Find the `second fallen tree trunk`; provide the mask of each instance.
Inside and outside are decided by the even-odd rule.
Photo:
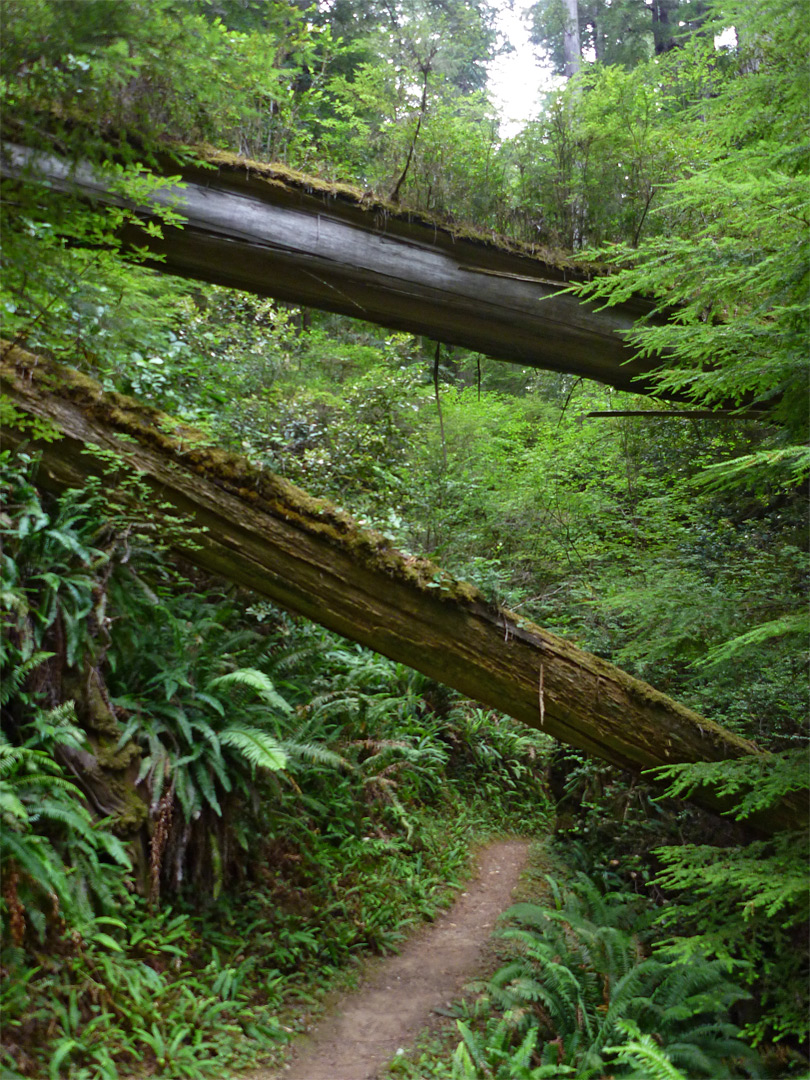
[[[191,542],[173,541],[178,553],[207,571],[264,595],[286,608],[407,665],[560,740],[619,767],[636,772],[654,766],[701,760],[713,761],[760,753],[754,744],[726,730],[601,659],[487,601],[474,587],[454,580],[430,562],[398,553],[382,536],[359,528],[351,519],[280,478],[236,456],[201,444],[195,434],[157,411],[117,394],[105,394],[96,381],[17,348],[8,348],[0,371],[4,391],[18,409],[56,426],[62,438],[41,444],[40,481],[57,490],[80,485],[102,466],[85,450],[88,445],[114,451],[147,479],[161,500],[203,532],[194,534]],[[758,823],[767,830],[800,825],[801,803],[786,801],[773,807]],[[26,431],[7,426],[2,433],[3,445],[14,446],[26,440]],[[715,808],[718,802],[710,792],[698,791],[694,800]]]

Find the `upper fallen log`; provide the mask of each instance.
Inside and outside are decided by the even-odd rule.
[[[171,206],[186,219],[182,229],[163,226],[163,238],[148,236],[134,225],[122,233],[123,241],[161,256],[154,268],[350,316],[428,337],[518,364],[588,377],[621,389],[642,393],[653,391],[653,383],[643,377],[661,364],[661,359],[634,359],[622,336],[650,307],[638,298],[602,311],[561,289],[587,275],[587,269],[544,250],[535,255],[529,249],[440,224],[422,216],[367,199],[359,192],[219,153],[210,153],[207,168],[190,165],[181,168],[182,185],[162,189],[150,195],[152,206]],[[109,189],[109,181],[88,168],[22,147],[4,144],[0,156],[2,176],[19,180],[31,179],[99,201],[121,202]]]
[[[114,451],[148,481],[162,501],[204,532],[171,542],[185,559],[413,668],[588,753],[631,771],[672,763],[724,759],[760,753],[757,747],[609,664],[487,600],[474,587],[454,580],[429,561],[400,554],[381,535],[360,529],[350,518],[250,462],[203,444],[198,435],[158,411],[116,394],[105,394],[94,380],[16,348],[7,347],[0,369],[1,388],[19,410],[53,424],[62,436],[57,442],[33,443],[41,452],[40,481],[56,489],[82,485],[88,476],[104,467],[85,449],[91,445]],[[802,802],[783,801],[759,820],[763,828],[794,827],[802,820]],[[2,445],[15,446],[28,439],[24,430],[7,425],[2,432]],[[694,798],[708,806],[717,806],[710,792],[700,792]]]

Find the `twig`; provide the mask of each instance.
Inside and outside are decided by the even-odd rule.
[[[446,474],[448,460],[447,457],[447,450],[442,410],[439,391],[439,372],[440,354],[441,344],[437,342],[435,351],[433,372],[435,397],[439,420],[444,469]]]

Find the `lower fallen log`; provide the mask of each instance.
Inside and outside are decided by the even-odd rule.
[[[17,348],[7,347],[0,371],[3,391],[17,409],[52,424],[61,435],[56,442],[38,441],[23,429],[6,424],[2,433],[3,446],[32,442],[41,454],[40,482],[57,490],[79,485],[104,466],[86,450],[89,445],[113,452],[145,478],[162,501],[199,529],[189,541],[172,541],[179,554],[206,570],[266,596],[282,606],[422,672],[557,739],[631,772],[659,765],[702,760],[713,761],[761,753],[754,744],[726,730],[601,659],[487,601],[474,587],[455,581],[430,562],[398,553],[383,536],[359,528],[350,518],[246,460],[202,444],[199,435],[153,409],[116,394],[107,394],[88,377]],[[807,813],[803,800],[785,800],[761,816],[756,825],[765,830],[800,826]],[[692,798],[710,808],[719,805],[711,792],[700,790]]]

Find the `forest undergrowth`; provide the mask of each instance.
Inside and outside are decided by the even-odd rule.
[[[653,802],[649,789],[469,702],[424,677],[296,619],[255,597],[221,587],[167,561],[162,546],[176,527],[134,476],[118,473],[115,485],[93,484],[55,499],[37,490],[34,459],[3,457],[4,652],[3,847],[5,1068],[10,1076],[120,1077],[133,1072],[169,1077],[214,1075],[259,1060],[279,1060],[293,1035],[307,1026],[326,991],[349,980],[360,955],[391,951],[409,927],[447,903],[469,864],[470,846],[492,832],[544,833],[555,801],[564,872],[543,884],[544,903],[524,903],[512,912],[517,954],[457,1020],[460,1042],[446,1065],[439,1056],[426,1075],[470,1076],[641,1075],[655,1067],[667,1076],[790,1076],[801,1064],[803,956],[789,942],[801,940],[806,881],[796,840],[741,844],[742,834],[676,802]],[[774,782],[747,795],[749,812],[792,787],[784,766]],[[670,846],[679,837],[712,836],[717,847]],[[96,764],[90,773],[77,769],[90,753]],[[720,904],[711,874],[727,891]]]
[[[33,485],[31,462],[3,457],[5,601],[2,779],[4,883],[4,1076],[219,1075],[284,1046],[303,1027],[327,990],[350,977],[358,957],[394,950],[409,928],[447,904],[470,867],[470,848],[491,832],[540,828],[550,808],[543,775],[548,740],[460,700],[423,677],[240,593],[225,596],[208,581],[192,580],[165,562],[149,536],[155,521],[110,503],[99,487],[44,501]],[[88,786],[76,787],[76,761],[92,751],[98,764]]]

